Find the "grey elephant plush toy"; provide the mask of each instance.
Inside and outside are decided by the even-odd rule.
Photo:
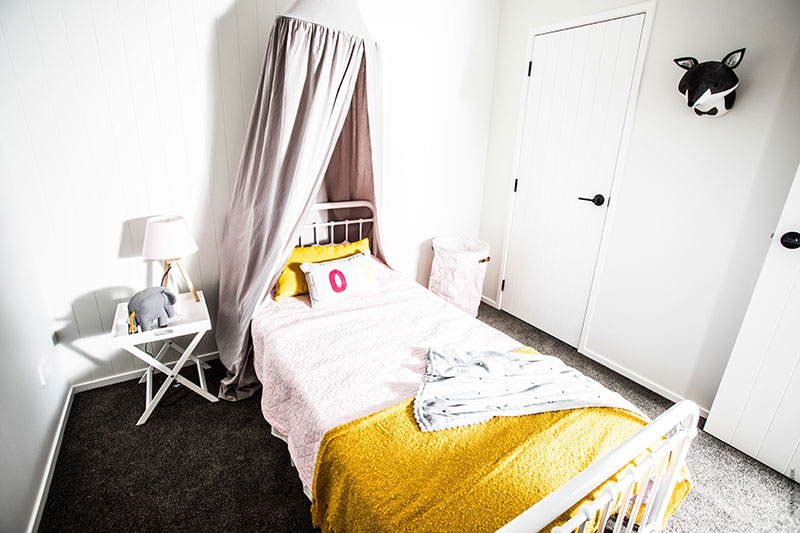
[[[158,327],[167,327],[167,319],[175,316],[174,304],[176,303],[176,296],[168,289],[161,287],[152,287],[135,293],[131,298],[128,304],[129,320],[128,319],[129,333],[137,333],[137,326],[141,327],[142,332],[151,331],[153,327],[153,321],[158,319]]]

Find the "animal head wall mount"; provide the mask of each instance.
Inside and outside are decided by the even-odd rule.
[[[725,55],[722,61],[708,61],[700,63],[694,57],[685,57],[674,59],[676,64],[687,71],[680,80],[678,87],[678,91],[685,96],[687,105],[699,116],[711,116],[718,117],[723,115],[733,107],[739,80],[734,70],[741,62],[745,52],[745,47]]]

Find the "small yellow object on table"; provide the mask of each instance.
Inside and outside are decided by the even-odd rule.
[[[137,426],[145,423],[172,383],[176,381],[212,402],[217,402],[218,398],[208,391],[203,368],[210,368],[207,364],[192,354],[205,333],[211,329],[211,323],[206,304],[202,291],[197,291],[198,302],[192,293],[179,294],[177,298],[181,313],[170,319],[167,327],[155,328],[150,331],[129,334],[130,322],[127,302],[118,304],[113,325],[111,345],[116,348],[122,348],[149,365],[139,383],[146,382],[146,394],[145,411],[138,420]],[[196,364],[199,378],[199,386],[180,374],[180,370],[190,360]],[[166,341],[159,351],[154,357],[137,346],[157,341]],[[162,372],[168,377],[153,396],[153,377],[154,369]],[[171,367],[161,361],[171,348],[181,354],[179,360]],[[177,344],[174,339],[189,335],[193,335],[189,343],[185,348]]]

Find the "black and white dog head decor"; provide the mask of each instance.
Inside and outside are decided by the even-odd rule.
[[[746,48],[742,48],[726,55],[722,61],[708,61],[700,63],[694,57],[685,57],[674,59],[676,64],[687,71],[680,80],[678,87],[679,92],[684,95],[688,106],[699,116],[711,116],[718,117],[723,115],[732,108],[735,100],[735,91],[740,81],[733,70],[741,63]]]

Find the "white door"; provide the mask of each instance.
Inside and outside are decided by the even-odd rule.
[[[578,345],[598,253],[637,63],[645,14],[637,14],[572,28],[535,35],[533,45],[511,226],[508,240],[500,307],[504,310],[574,346]]]
[[[704,430],[786,475],[800,475],[800,210],[800,167],[795,178],[727,366]]]

